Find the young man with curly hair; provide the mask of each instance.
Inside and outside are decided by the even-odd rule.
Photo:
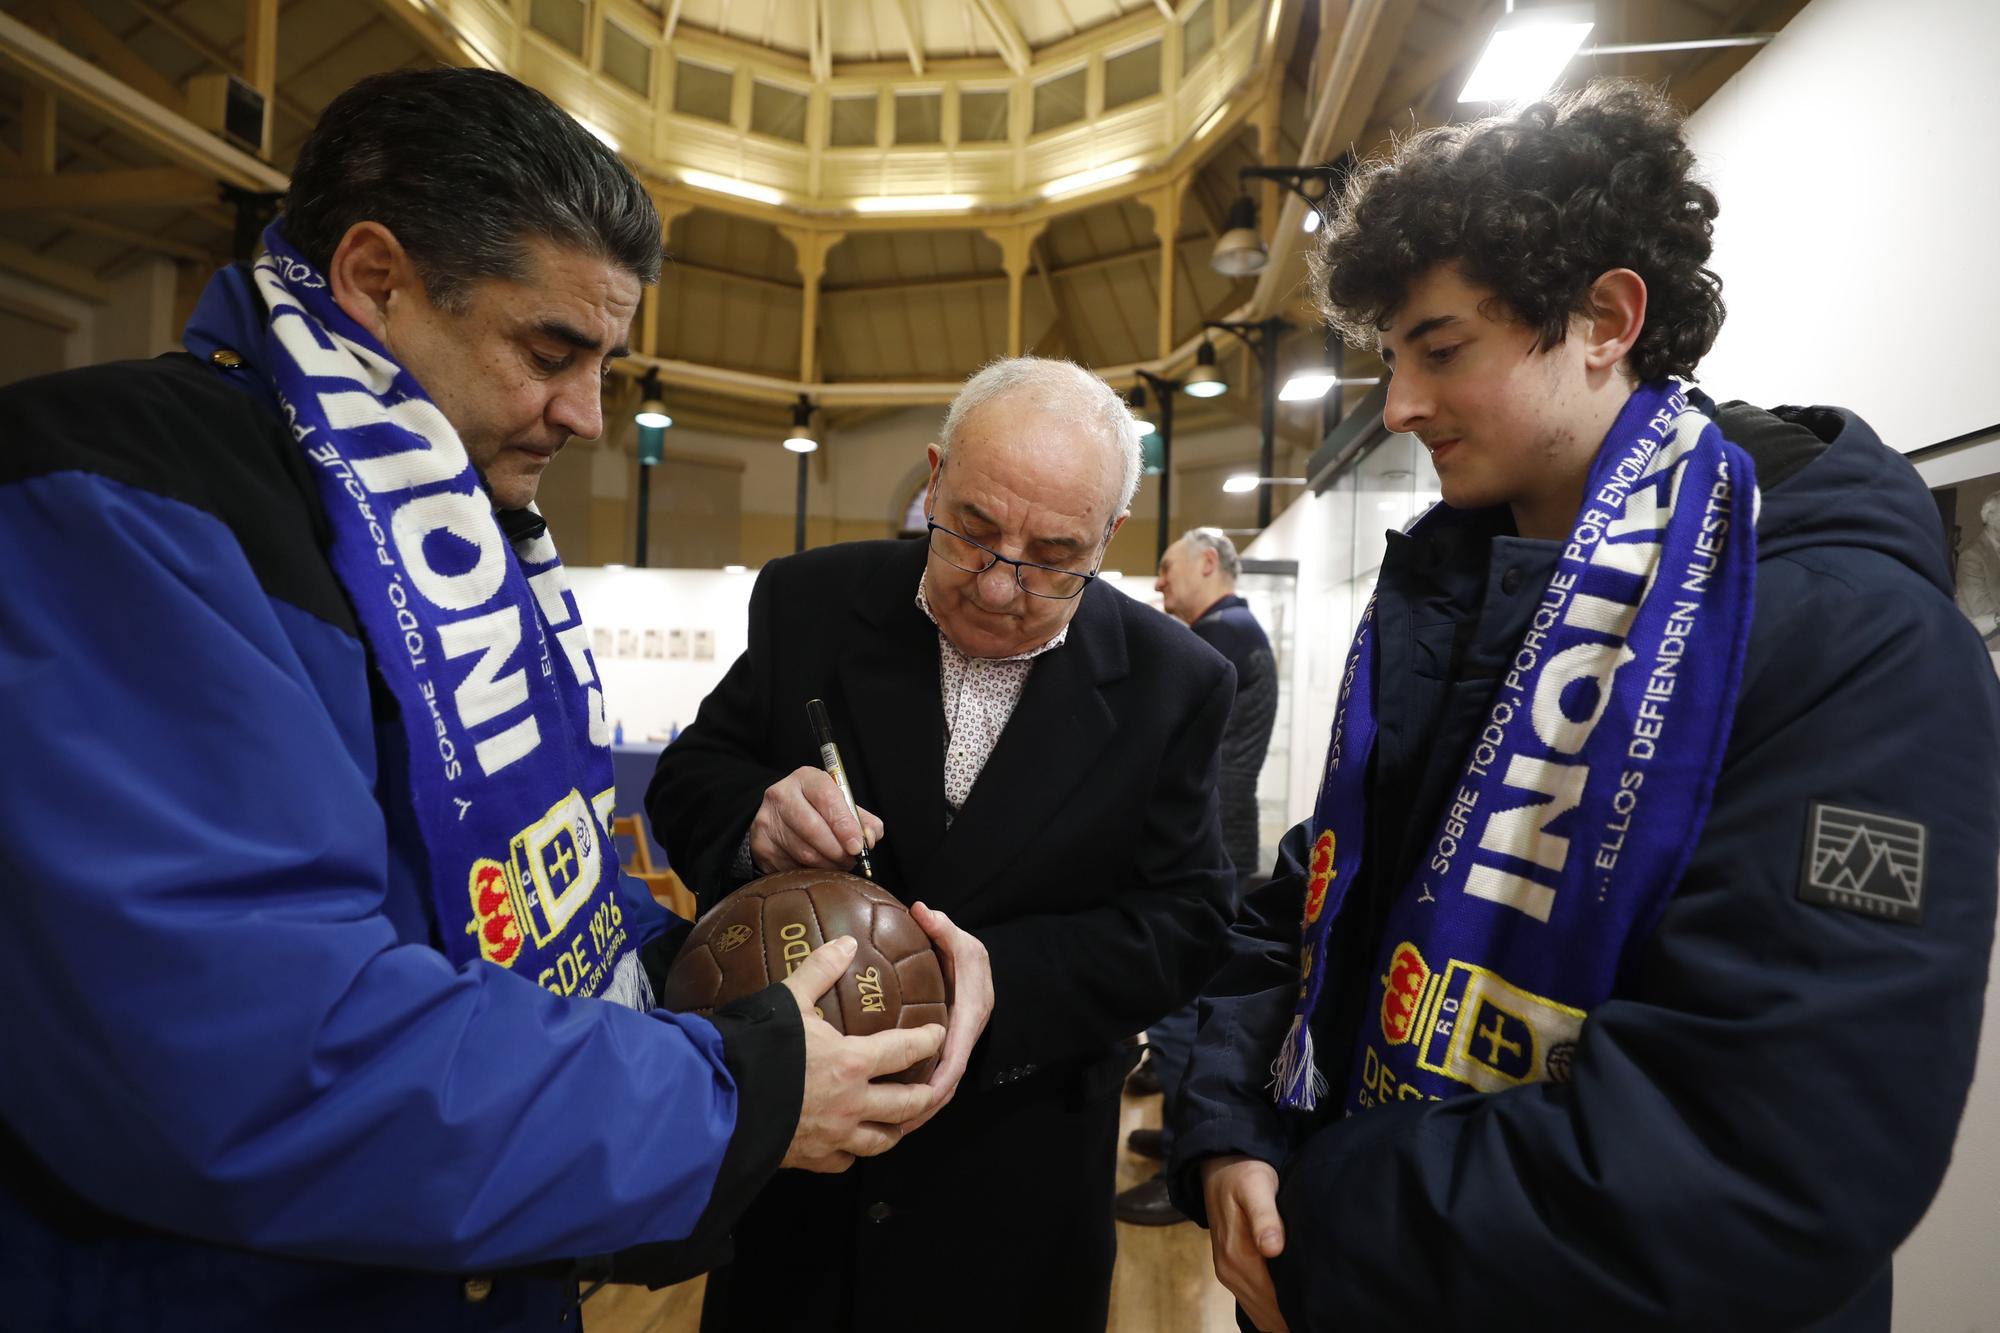
[[[1847,410],[1716,403],[1689,383],[1724,318],[1719,279],[1707,266],[1716,211],[1670,104],[1634,85],[1602,84],[1500,117],[1421,133],[1357,174],[1326,232],[1317,278],[1333,325],[1379,347],[1392,372],[1384,416],[1431,451],[1444,501],[1391,541],[1346,662],[1321,794],[1237,928],[1230,962],[1209,989],[1171,1170],[1178,1203],[1210,1226],[1217,1272],[1256,1328],[1887,1330],[1893,1254],[1939,1187],[1971,1078],[1993,924],[2000,823],[2000,693],[1976,636],[1955,610],[1935,510],[1912,467]]]

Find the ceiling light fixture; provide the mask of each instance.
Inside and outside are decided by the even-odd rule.
[[[1252,492],[1263,486],[1294,485],[1304,486],[1309,480],[1304,477],[1261,477],[1248,473],[1238,473],[1230,476],[1222,484],[1222,490],[1227,493],[1240,494]]]
[[[1134,157],[1055,179],[1044,186],[1041,192],[1044,198],[1054,198],[1072,194],[1116,181],[1136,173],[1143,164],[1143,159]]]
[[[686,169],[681,172],[682,182],[698,188],[730,195],[773,206],[784,204],[784,196],[776,189],[696,169]]]
[[[931,212],[963,212],[976,208],[978,201],[975,196],[962,194],[913,196],[874,196],[855,199],[851,205],[856,212],[869,214]]]
[[[1548,92],[1593,29],[1594,19],[1589,5],[1558,5],[1524,10],[1511,10],[1500,18],[1487,45],[1457,100],[1461,103],[1474,102],[1501,103],[1530,101]]]
[[[1147,404],[1144,384],[1133,385],[1125,398],[1136,429],[1141,436],[1154,434],[1157,430],[1156,424],[1148,418],[1145,411]]]
[[[639,426],[660,429],[670,428],[673,423],[663,400],[662,389],[657,370],[648,368],[640,384],[642,400],[635,414],[635,421]]]
[[[810,426],[812,406],[809,399],[802,394],[793,410],[792,428],[788,436],[783,442],[783,448],[799,454],[808,454],[818,450],[819,444]]]
[[[1211,255],[1210,264],[1215,271],[1231,277],[1247,276],[1259,272],[1268,261],[1268,251],[1259,231],[1257,203],[1249,194],[1243,193],[1233,202],[1228,213],[1224,231],[1217,241]]]
[[[1220,396],[1228,392],[1228,383],[1217,367],[1217,358],[1213,343],[1204,341],[1198,350],[1196,364],[1183,383],[1183,391],[1193,398],[1210,398]]]
[[[1379,384],[1379,378],[1345,378],[1332,371],[1316,369],[1296,372],[1288,379],[1279,392],[1279,400],[1285,402],[1316,401],[1324,398],[1325,394],[1336,386],[1373,386]]]

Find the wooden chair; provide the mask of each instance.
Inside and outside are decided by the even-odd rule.
[[[694,895],[671,867],[655,867],[652,862],[648,836],[640,816],[636,815],[614,817],[612,828],[613,838],[621,840],[621,854],[629,843],[630,855],[622,857],[624,870],[646,884],[655,900],[672,912],[690,921],[696,918],[698,909]]]

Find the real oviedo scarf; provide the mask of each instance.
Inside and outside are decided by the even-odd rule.
[[[301,258],[273,223],[253,275],[269,315],[262,357],[288,424],[309,462],[332,528],[331,565],[354,606],[377,669],[400,706],[416,820],[426,849],[443,949],[457,963],[481,958],[565,995],[596,996],[644,1009],[651,1001],[617,893],[618,858],[607,832],[614,797],[609,735],[586,634],[553,543],[546,533],[510,544],[455,430],[412,376],[334,302],[324,276]]]
[[[1757,495],[1752,461],[1688,402],[1683,387],[1661,381],[1637,389],[1597,452],[1580,509],[1544,595],[1507,669],[1415,874],[1392,902],[1345,1093],[1347,1112],[1393,1100],[1499,1090],[1544,1079],[1565,1080],[1583,1019],[1613,988],[1681,878],[1704,821],[1731,723],[1752,613]],[[1304,916],[1299,1002],[1273,1072],[1279,1105],[1311,1110],[1327,1086],[1314,1061],[1311,1020],[1327,980],[1326,939],[1364,857],[1368,762],[1376,737],[1372,600],[1355,635],[1339,691],[1325,775],[1316,804]],[[1440,505],[1414,526],[1412,535],[1451,517]]]

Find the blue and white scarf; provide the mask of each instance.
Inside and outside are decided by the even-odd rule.
[[[1582,504],[1546,591],[1511,661],[1415,875],[1392,902],[1344,1102],[1348,1112],[1395,1100],[1442,1097],[1564,1079],[1586,1014],[1613,992],[1681,878],[1704,821],[1730,728],[1752,616],[1757,494],[1752,460],[1688,402],[1683,386],[1662,382],[1640,386],[1623,409],[1594,460]],[[1316,803],[1303,929],[1300,1000],[1273,1073],[1278,1104],[1310,1111],[1327,1087],[1314,1062],[1311,1019],[1327,980],[1326,940],[1364,857],[1368,761],[1376,739],[1372,600],[1355,635],[1340,688],[1324,780]],[[1450,517],[1440,506],[1413,526],[1413,536]]]
[[[652,1002],[618,899],[618,855],[608,835],[614,792],[608,730],[587,637],[555,548],[547,532],[510,544],[455,430],[413,377],[334,302],[325,277],[299,256],[274,222],[253,275],[269,314],[262,357],[285,419],[310,464],[333,531],[330,562],[355,609],[378,670],[401,710],[415,815],[428,857],[432,892],[444,950],[457,963],[481,958],[564,995],[597,996],[644,1009]]]

